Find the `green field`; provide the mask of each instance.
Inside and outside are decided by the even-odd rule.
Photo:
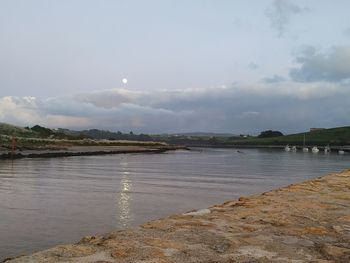
[[[286,144],[299,146],[303,146],[303,139],[305,134],[305,144],[311,146],[309,145],[327,146],[325,145],[335,146],[339,146],[350,145],[350,126],[344,127],[333,128],[315,131],[282,136],[276,137],[267,138],[263,138],[251,137],[244,140],[230,140],[226,142],[227,144],[244,145],[286,145]]]

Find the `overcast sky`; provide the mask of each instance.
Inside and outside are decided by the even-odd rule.
[[[0,0],[0,122],[7,122],[23,126],[38,124],[54,128],[61,127],[78,129],[93,128],[151,133],[199,131],[245,133],[253,134],[266,129],[280,130],[285,133],[305,131],[312,127],[350,126],[350,0],[235,0],[198,0],[148,1],[118,0]],[[122,78],[127,78],[128,82],[124,84]]]

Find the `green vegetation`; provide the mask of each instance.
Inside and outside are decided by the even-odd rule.
[[[100,140],[100,139],[113,140],[123,140],[144,141],[153,141],[153,139],[151,136],[144,134],[135,135],[131,130],[129,133],[123,133],[119,131],[118,132],[114,132],[96,129],[84,130],[80,131],[76,131],[65,129],[59,129],[57,130],[67,135],[76,136],[81,136],[79,137],[85,136],[86,138],[90,138]]]
[[[144,145],[153,146],[157,146],[164,145],[164,143],[191,146],[220,146],[224,147],[237,146],[253,146],[257,145],[261,146],[286,145],[286,144],[299,146],[303,145],[304,134],[305,136],[305,144],[310,146],[313,145],[323,146],[327,145],[334,146],[341,146],[350,145],[350,127],[342,127],[312,131],[298,134],[284,135],[277,131],[268,130],[263,132],[257,137],[246,135],[218,136],[209,136],[209,133],[200,133],[172,135],[150,135],[142,134],[138,135],[131,132],[127,133],[105,131],[96,129],[81,131],[73,131],[65,129],[54,130],[36,125],[31,128],[27,127],[23,128],[7,124],[0,123],[0,147],[11,148],[12,140],[12,136],[16,137],[18,147],[25,149],[46,148],[62,148],[72,146],[105,146],[109,145],[114,146],[118,145],[129,146],[140,146]]]
[[[246,135],[233,136],[229,137],[217,136],[206,136],[198,135],[194,136],[180,135],[152,135],[153,139],[157,141],[163,141],[169,144],[173,144],[191,146],[224,146],[228,144],[232,141],[241,141],[246,140],[250,137]]]
[[[70,140],[86,138],[86,136],[80,136],[80,134],[74,135],[69,135],[62,132],[58,130],[54,130],[37,125],[34,126],[30,128],[28,127],[24,127],[24,128],[4,123],[0,123],[0,135],[15,136],[15,137],[28,138],[40,138],[61,139],[70,139]]]
[[[22,149],[36,149],[40,148],[45,149],[51,149],[66,148],[72,146],[164,146],[165,144],[161,142],[149,142],[118,140],[114,140],[112,141],[108,140],[104,140],[82,139],[80,140],[56,139],[32,138],[16,137],[17,148]],[[12,141],[12,136],[0,135],[0,147],[11,149]]]
[[[18,149],[36,149],[40,148],[45,149],[50,149],[65,148],[71,146],[161,146],[166,145],[162,142],[156,142],[152,141],[152,138],[147,135],[134,135],[131,131],[129,134],[115,133],[106,131],[94,130],[90,130],[89,132],[97,137],[105,137],[111,136],[110,140],[99,138],[91,138],[88,134],[90,133],[78,132],[61,129],[55,130],[36,125],[31,128],[27,127],[23,128],[8,124],[0,123],[0,147],[8,149],[11,149],[13,135],[16,139],[16,144]]]
[[[314,131],[310,132],[289,135],[276,137],[266,138],[261,138],[251,137],[244,140],[240,140],[238,141],[234,140],[228,141],[225,143],[240,145],[283,145],[287,144],[300,146],[303,145],[303,139],[305,133],[305,145],[317,145],[321,146],[332,145],[336,146],[345,145],[350,145],[350,127],[337,127],[339,128],[334,128]]]
[[[266,130],[268,131],[264,131],[259,134],[261,135],[258,135],[258,138],[266,138],[277,137],[282,136],[284,135],[280,132],[278,131]]]
[[[30,138],[34,138],[39,137],[38,133],[34,131],[33,131],[27,127],[28,128],[23,128],[8,124],[4,123],[0,123],[0,134],[3,135],[7,135]]]
[[[303,146],[303,139],[305,133],[305,141],[306,145],[313,145],[324,146],[328,145],[333,146],[337,146],[350,145],[350,127],[340,127],[338,128],[334,128],[296,134],[287,135],[283,135],[279,132],[275,131],[263,131],[258,137],[245,135],[226,137],[205,136],[161,135],[153,136],[154,139],[164,141],[171,144],[180,144],[190,146],[221,146],[225,147],[234,146],[251,146],[258,145],[262,146],[279,145],[286,145],[286,144],[299,146]]]

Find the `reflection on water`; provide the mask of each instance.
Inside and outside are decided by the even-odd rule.
[[[202,208],[244,195],[266,191],[270,189],[329,173],[349,168],[350,156],[339,156],[335,154],[288,153],[283,151],[256,149],[246,149],[242,155],[233,149],[204,149],[200,151],[180,151],[163,154],[136,154],[40,159],[0,160],[0,259],[47,248],[59,244],[78,241],[82,236],[101,234],[117,229],[131,227],[153,219],[164,217],[171,214]]]
[[[119,217],[119,221],[118,223],[122,228],[126,228],[130,226],[131,221],[130,210],[130,193],[132,185],[132,182],[130,178],[130,173],[128,170],[128,163],[124,161],[120,163],[120,164],[122,171],[122,175],[120,185],[120,190],[118,198]]]

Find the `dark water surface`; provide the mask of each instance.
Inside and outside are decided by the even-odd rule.
[[[179,151],[162,154],[133,154],[43,159],[0,160],[0,259],[12,256],[44,249],[59,244],[78,241],[82,237],[86,235],[102,234],[112,230],[138,225],[144,222],[176,213],[202,208],[244,195],[259,193],[278,187],[350,168],[350,155],[340,156],[333,154],[294,153],[275,150],[254,149],[244,150],[243,154],[234,149],[202,149],[198,151]]]

